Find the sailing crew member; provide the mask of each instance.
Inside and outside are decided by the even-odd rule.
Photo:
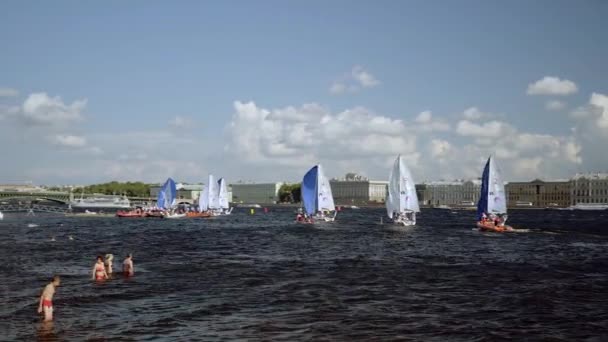
[[[108,278],[102,256],[97,256],[97,258],[96,262],[93,267],[92,274],[92,279],[100,281],[100,280],[104,280]]]
[[[124,276],[133,276],[134,274],[134,268],[132,259],[132,255],[133,254],[129,253],[123,262],[123,272]]]
[[[53,317],[53,307],[52,300],[55,293],[56,289],[60,284],[60,277],[57,275],[55,275],[50,283],[46,285],[42,292],[40,299],[38,310],[38,314],[44,312],[44,322],[52,321]]]

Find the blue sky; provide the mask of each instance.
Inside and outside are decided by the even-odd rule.
[[[211,172],[237,179],[266,180],[296,180],[306,171],[307,163],[323,162],[330,177],[354,170],[374,178],[385,178],[395,153],[408,154],[414,177],[434,179],[474,177],[488,153],[497,153],[508,179],[567,178],[574,172],[608,170],[608,160],[596,147],[608,134],[602,120],[608,120],[608,107],[602,107],[608,88],[604,65],[608,59],[608,44],[604,44],[608,3],[601,1],[463,1],[301,2],[269,1],[175,2],[143,1],[91,3],[71,1],[45,2],[7,1],[0,4],[0,39],[4,46],[0,59],[0,143],[17,145],[8,151],[15,163],[0,170],[0,181],[30,179],[38,183],[73,182],[138,179],[160,181],[168,175],[194,182]],[[315,103],[319,108],[302,121],[271,113],[290,107],[305,113],[304,106]],[[328,135],[325,115],[338,121],[353,142]],[[354,128],[353,120],[367,121],[385,117],[386,127],[368,131]],[[482,141],[466,128],[496,130],[499,142]],[[249,123],[236,104],[255,103],[256,119]],[[25,105],[30,95],[47,93],[28,114]],[[537,94],[527,94],[528,86],[550,76]],[[476,120],[463,118],[464,111],[476,107],[481,114]],[[296,130],[315,141],[304,144],[290,135]],[[71,120],[63,111],[76,101],[87,99],[85,105],[73,107]],[[53,116],[53,122],[35,122],[31,115]],[[511,145],[528,137],[535,147]],[[348,120],[337,120],[342,113],[358,112]],[[366,144],[358,156],[356,144]],[[560,101],[549,110],[549,101]]]

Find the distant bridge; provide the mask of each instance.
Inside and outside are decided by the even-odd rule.
[[[34,212],[39,212],[54,213],[63,214],[71,212],[70,208],[66,206],[50,206],[35,204],[24,204],[20,203],[18,204],[14,204],[0,205],[0,212],[17,212],[24,211],[29,213],[34,214]]]
[[[34,192],[12,191],[0,191],[0,201],[4,202],[11,201],[26,201],[45,200],[55,202],[62,204],[67,204],[76,197],[71,192],[56,192],[52,191],[44,192]],[[144,197],[128,197],[133,204],[144,203],[152,204],[156,202],[156,198]],[[88,198],[98,196],[93,194],[83,194],[85,195],[78,194],[76,198]]]

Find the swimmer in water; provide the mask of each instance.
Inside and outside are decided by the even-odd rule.
[[[106,272],[108,276],[112,276],[111,275],[113,272],[113,255],[111,254],[106,254],[105,257],[105,262]]]
[[[133,254],[129,253],[123,262],[123,274],[126,276],[133,276],[134,274],[134,268],[132,259],[132,255]]]
[[[100,281],[100,280],[104,280],[108,278],[108,276],[106,272],[105,267],[102,256],[97,256],[97,260],[93,268],[92,273],[92,279]]]
[[[38,314],[44,312],[44,321],[48,322],[53,320],[53,307],[52,300],[55,293],[56,289],[60,284],[60,277],[57,275],[55,275],[50,283],[46,285],[41,294],[40,299],[38,310]]]

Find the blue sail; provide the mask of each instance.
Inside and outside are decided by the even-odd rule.
[[[165,202],[165,194],[163,190],[163,188],[162,186],[159,190],[157,198],[157,205],[155,205],[159,208],[162,208]]]
[[[482,180],[481,191],[478,203],[477,210],[478,221],[480,221],[484,212],[488,212],[488,204],[489,182],[490,166],[491,156],[487,162],[484,168],[482,175]]]
[[[301,197],[305,210],[306,214],[311,215],[315,214],[316,208],[316,204],[317,198],[316,191],[318,172],[318,166],[314,166],[306,173],[303,179],[301,187]]]
[[[168,209],[173,205],[176,198],[177,192],[176,185],[174,181],[169,177],[161,188],[158,195],[157,202],[157,206],[164,209]]]

